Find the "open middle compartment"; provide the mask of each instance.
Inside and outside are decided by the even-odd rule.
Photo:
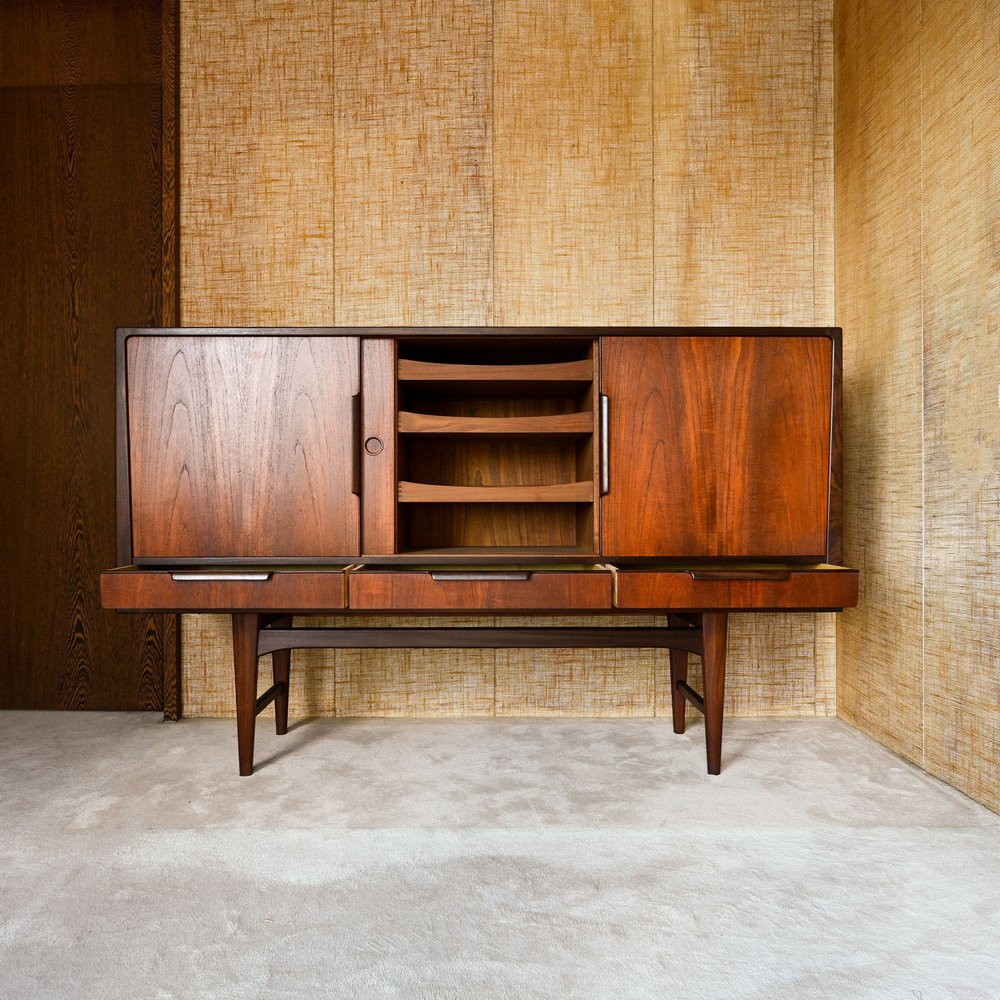
[[[596,552],[595,498],[598,488],[595,465],[597,416],[595,338],[538,339],[479,336],[474,339],[400,342],[397,362],[399,547],[400,552],[450,552],[485,555],[528,551],[578,555]]]

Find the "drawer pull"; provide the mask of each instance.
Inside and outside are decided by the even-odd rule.
[[[431,577],[432,581],[441,582],[457,581],[464,582],[515,581],[527,581],[532,574],[527,571],[431,571]]]
[[[731,571],[721,570],[693,570],[689,572],[693,580],[708,581],[712,580],[733,581],[758,580],[787,581],[791,579],[791,572],[787,570],[735,570]]]
[[[171,574],[171,580],[178,582],[267,582],[273,575],[269,572],[249,572],[245,573],[231,572],[194,572],[188,573],[179,572]]]

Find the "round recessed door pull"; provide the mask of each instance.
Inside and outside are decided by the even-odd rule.
[[[383,451],[384,447],[383,441],[377,437],[370,437],[364,441],[364,445],[365,451],[369,454],[374,456],[379,454]]]

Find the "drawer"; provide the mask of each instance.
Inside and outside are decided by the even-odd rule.
[[[608,610],[612,607],[612,578],[609,570],[599,567],[537,569],[511,568],[436,568],[408,569],[371,567],[351,571],[349,575],[349,604],[353,610],[457,611],[547,611]]]
[[[834,610],[856,606],[858,602],[858,571],[838,566],[806,566],[651,567],[619,569],[616,575],[616,606],[621,609],[680,610]]]
[[[320,611],[345,608],[345,567],[295,569],[283,567],[279,570],[250,568],[151,569],[129,566],[101,573],[101,595],[104,608],[120,610],[167,611]]]

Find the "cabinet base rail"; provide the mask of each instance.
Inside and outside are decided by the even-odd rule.
[[[278,736],[287,733],[291,651],[295,648],[343,648],[366,649],[411,648],[665,648],[670,651],[673,732],[685,733],[685,703],[689,700],[705,715],[707,771],[714,775],[720,774],[727,628],[726,612],[670,614],[667,628],[608,627],[364,628],[326,628],[292,627],[291,615],[268,615],[257,613],[232,613],[239,770],[240,776],[252,775],[256,718],[272,701],[275,706],[275,726]],[[705,695],[700,695],[687,684],[688,652],[702,657]],[[273,684],[265,693],[257,697],[259,658],[272,654]]]

